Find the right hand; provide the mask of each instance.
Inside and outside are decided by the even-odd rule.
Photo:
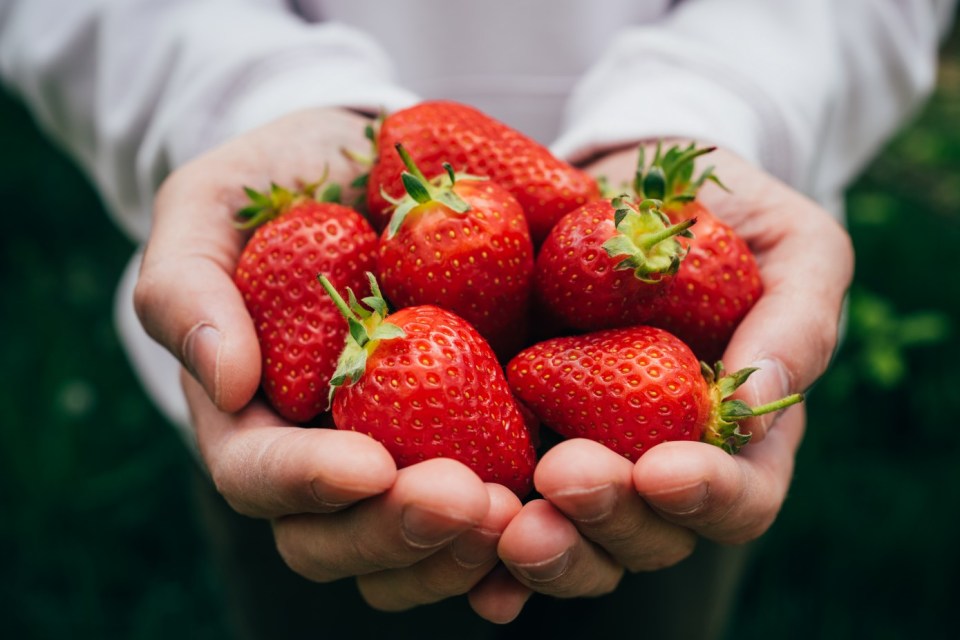
[[[633,464],[593,441],[568,439],[547,452],[538,463],[533,482],[544,499],[527,503],[505,532],[499,550],[504,563],[525,584],[539,592],[560,597],[593,596],[615,590],[625,571],[651,571],[674,565],[690,555],[700,537],[725,545],[740,545],[758,538],[771,526],[785,501],[793,474],[794,459],[805,428],[805,411],[801,405],[745,423],[754,438],[736,457],[702,442],[667,442],[654,447]],[[842,304],[853,273],[853,254],[848,235],[825,210],[768,174],[731,153],[719,149],[704,160],[716,165],[718,174],[732,193],[708,183],[699,198],[719,217],[733,226],[755,251],[765,291],[737,329],[722,359],[730,372],[752,365],[760,369],[737,393],[752,407],[807,389],[824,372],[836,344]],[[636,149],[614,150],[587,169],[595,174],[609,176],[612,185],[631,180],[636,167]]]
[[[464,465],[448,460],[432,460],[398,471],[389,453],[377,442],[363,434],[326,429],[303,429],[287,423],[254,396],[261,380],[261,357],[254,326],[231,277],[247,236],[233,226],[233,213],[245,204],[244,185],[265,190],[272,181],[285,186],[314,180],[328,169],[330,180],[347,186],[360,169],[341,155],[341,149],[365,150],[370,146],[363,133],[368,119],[343,109],[317,109],[296,113],[241,136],[181,167],[166,180],[156,197],[154,222],[135,292],[135,308],[147,332],[180,360],[190,375],[181,376],[202,459],[222,496],[240,514],[272,520],[279,553],[293,570],[316,582],[356,576],[362,596],[376,609],[399,610],[469,592],[471,604],[480,616],[502,623],[517,615],[530,592],[496,571],[498,536],[521,507],[518,499],[504,487],[484,483]]]

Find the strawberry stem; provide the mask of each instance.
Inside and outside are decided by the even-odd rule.
[[[365,154],[345,147],[341,147],[340,151],[343,156],[352,162],[369,171],[375,163],[378,155],[378,146],[377,137],[379,128],[382,124],[383,114],[375,122],[366,124],[364,128],[364,137],[369,141],[369,151]]]
[[[804,394],[796,393],[798,394],[792,394],[778,400],[762,405],[751,408],[751,416],[754,417],[778,411],[800,402],[804,400]]]
[[[431,180],[426,178],[402,143],[396,143],[396,149],[407,170],[400,175],[407,196],[398,200],[393,199],[384,191],[383,196],[394,205],[395,209],[388,226],[387,238],[393,238],[408,215],[419,206],[435,202],[458,214],[464,214],[472,208],[452,189],[457,179],[471,176],[461,176],[454,173],[452,166],[448,163],[444,163],[444,173]]]
[[[347,321],[350,329],[350,333],[361,347],[366,345],[369,341],[369,336],[360,318],[351,308],[324,274],[318,274],[317,279],[337,308]]]
[[[666,228],[659,232],[645,236],[641,244],[641,248],[648,250],[652,249],[656,245],[665,240],[682,234],[696,223],[696,218],[691,218]]]
[[[647,283],[658,283],[663,275],[675,275],[686,250],[675,238],[682,235],[690,238],[689,228],[696,222],[693,218],[671,226],[667,218],[660,210],[660,201],[648,199],[636,204],[626,197],[619,197],[612,200],[616,233],[603,244],[603,248],[611,258],[623,257],[614,268],[618,270],[632,269],[636,278]]]
[[[713,368],[701,362],[704,377],[710,386],[714,404],[714,410],[704,430],[702,440],[719,447],[732,454],[736,453],[750,441],[751,434],[742,432],[739,427],[739,421],[778,411],[798,403],[804,399],[803,394],[798,393],[755,407],[751,407],[741,400],[726,400],[758,369],[754,368],[745,368],[731,374],[725,374],[722,363],[718,361]]]
[[[372,312],[361,307],[352,290],[348,288],[350,303],[344,300],[324,274],[318,274],[317,279],[340,312],[347,320],[349,327],[349,335],[330,382],[330,388],[328,396],[328,409],[337,387],[357,382],[364,373],[368,356],[376,348],[380,341],[402,337],[406,334],[399,326],[385,321],[388,311],[386,302],[383,298],[373,274],[368,272],[367,277],[370,284],[371,296],[364,298],[364,302],[371,308]]]
[[[317,279],[325,291],[330,297],[337,308],[345,318],[352,318],[359,320],[342,296],[337,291],[327,277],[322,273],[317,275]]]
[[[395,145],[398,154],[399,154],[408,172],[424,184],[429,184],[428,180],[424,175],[408,152],[400,142]]]

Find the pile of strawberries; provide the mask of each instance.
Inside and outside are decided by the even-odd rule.
[[[330,408],[335,427],[365,432],[385,445],[400,467],[441,455],[462,461],[486,481],[499,482],[523,497],[531,488],[539,423],[564,437],[591,437],[632,460],[665,440],[703,440],[736,452],[749,438],[736,427],[739,420],[798,402],[797,395],[755,409],[728,398],[753,370],[725,375],[720,364],[706,366],[720,357],[735,328],[763,292],[756,261],[744,242],[695,198],[704,181],[719,182],[710,170],[694,176],[694,160],[711,149],[690,146],[659,149],[648,164],[641,153],[635,183],[613,198],[604,196],[595,180],[520,133],[470,107],[452,102],[426,102],[386,117],[371,135],[378,155],[367,173],[364,213],[332,201],[336,188],[317,196],[315,184],[295,193],[276,186],[266,195],[247,190],[252,203],[240,213],[244,227],[255,228],[238,263],[235,279],[255,324],[263,357],[262,391],[283,417],[308,426]]]

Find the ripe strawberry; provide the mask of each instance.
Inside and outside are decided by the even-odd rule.
[[[369,275],[372,296],[363,300],[372,310],[365,309],[351,296],[348,305],[323,275],[318,278],[345,317],[351,331],[331,383],[332,409],[336,428],[364,432],[382,443],[392,455],[399,468],[431,458],[448,457],[466,464],[485,481],[501,483],[522,497],[530,491],[536,456],[523,415],[511,394],[501,367],[490,347],[470,324],[451,312],[432,305],[408,307],[390,315],[373,276]]]
[[[507,375],[511,389],[545,425],[567,438],[582,437],[597,441],[634,462],[656,444],[670,440],[704,441],[719,446],[732,453],[737,452],[750,438],[738,428],[738,420],[778,410],[803,399],[799,394],[752,409],[741,401],[726,399],[756,370],[747,368],[725,377],[719,362],[714,370],[700,363],[684,343],[664,330],[648,326],[634,326],[548,340],[524,350],[508,364]]]
[[[692,348],[699,358],[711,362],[720,358],[737,326],[763,292],[758,265],[747,245],[730,227],[715,216],[696,197],[697,191],[707,179],[719,183],[710,168],[693,179],[694,159],[713,150],[709,148],[697,148],[692,144],[686,148],[672,147],[663,155],[658,148],[650,167],[646,169],[642,153],[634,187],[640,197],[662,198],[664,211],[675,224],[692,218],[698,221],[692,238],[681,239],[687,254],[666,294],[659,302],[651,323],[666,329],[678,336]]]
[[[254,323],[262,355],[262,387],[269,401],[280,415],[294,422],[306,423],[326,408],[327,388],[343,345],[346,330],[335,306],[318,286],[314,276],[320,271],[327,272],[340,290],[364,285],[364,273],[372,267],[376,253],[377,235],[366,221],[354,210],[332,202],[320,202],[302,193],[295,193],[273,185],[269,196],[247,189],[253,203],[241,212],[245,228],[261,225],[249,239],[238,261],[234,279]]]
[[[696,201],[683,207],[683,215],[697,215],[696,237],[686,241],[688,253],[666,294],[658,302],[653,323],[673,333],[685,341],[700,359],[714,361],[720,358],[739,323],[760,297],[763,290],[758,267],[754,257],[744,241],[727,225],[711,214]]]
[[[426,179],[403,148],[398,147],[408,169],[402,176],[408,192],[397,204],[391,223],[381,236],[378,260],[379,279],[386,297],[398,308],[427,304],[439,305],[469,321],[505,360],[524,345],[533,269],[533,249],[523,212],[516,200],[506,190],[487,179],[455,175],[448,164],[446,173],[431,181]]]
[[[553,225],[567,212],[599,197],[598,186],[593,178],[556,157],[545,147],[504,124],[469,106],[449,101],[428,101],[394,113],[383,120],[375,143],[381,154],[373,166],[367,184],[367,204],[374,227],[381,228],[386,225],[391,198],[396,199],[403,195],[400,177],[405,165],[393,149],[398,142],[404,145],[426,175],[438,175],[442,170],[442,163],[449,162],[459,171],[488,177],[511,192],[523,208],[535,247],[541,243]]]
[[[696,221],[690,219],[672,227],[659,210],[657,201],[646,200],[637,205],[624,196],[610,200],[596,200],[566,215],[551,231],[536,258],[535,287],[546,309],[570,327],[581,330],[594,330],[644,323],[651,317],[656,300],[669,285],[672,275],[678,272],[684,251],[676,236],[689,236],[688,228]]]

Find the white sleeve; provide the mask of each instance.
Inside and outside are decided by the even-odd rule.
[[[664,136],[690,137],[728,147],[798,189],[824,202],[831,202],[934,86],[938,42],[954,8],[950,0],[690,0],[678,3],[660,22],[626,30],[613,40],[607,53],[578,86],[568,106],[565,132],[553,147],[557,153],[579,159],[603,148]]]
[[[63,144],[89,174],[123,228],[133,237],[142,240],[148,234],[151,202],[157,186],[171,169],[231,136],[295,110],[312,106],[342,106],[375,111],[408,105],[415,97],[393,84],[391,66],[380,48],[361,33],[339,24],[310,24],[291,12],[286,0],[0,0],[0,76],[29,103],[40,124]]]

